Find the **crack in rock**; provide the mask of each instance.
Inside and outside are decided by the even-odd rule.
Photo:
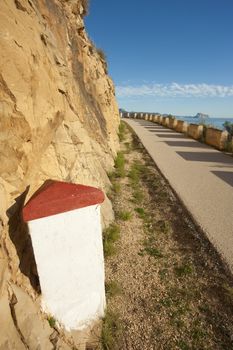
[[[15,309],[15,306],[18,302],[16,295],[13,292],[12,294],[9,306],[10,306],[11,314],[13,321],[14,324],[17,331],[22,342],[25,346],[25,348],[29,350],[30,349],[18,325]]]

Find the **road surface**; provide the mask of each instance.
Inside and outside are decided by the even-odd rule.
[[[154,123],[148,121],[135,119],[124,119],[134,130],[160,170],[163,174],[193,217],[196,222],[202,229],[230,268],[233,273],[233,157],[225,154],[175,131]]]

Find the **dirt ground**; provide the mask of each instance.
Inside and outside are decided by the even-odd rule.
[[[140,350],[179,349],[186,350],[223,349],[228,350],[233,349],[233,286],[232,277],[213,248],[202,233],[196,226],[189,215],[158,170],[134,134],[125,126],[121,136],[121,155],[125,160],[116,165],[116,172],[111,174],[112,188],[110,195],[112,199],[116,216],[116,223],[120,230],[119,238],[114,244],[114,249],[107,254],[106,261],[106,283],[108,310],[105,322],[105,333],[110,334],[110,339],[105,334],[103,341],[103,349]]]

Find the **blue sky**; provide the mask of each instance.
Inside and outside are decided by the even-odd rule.
[[[182,115],[194,115],[198,112],[204,112],[216,117],[233,117],[233,0],[144,0],[119,0],[115,1],[103,0],[90,0],[90,14],[85,20],[88,34],[97,46],[103,49],[106,53],[110,75],[115,83],[118,102],[119,106],[128,110],[167,113]]]

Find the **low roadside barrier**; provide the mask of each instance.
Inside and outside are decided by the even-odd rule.
[[[142,113],[137,113],[121,112],[120,115],[121,117],[128,118],[140,119],[153,122],[164,126],[174,130],[178,132],[186,134],[190,137],[196,140],[199,140],[222,151],[225,150],[229,152],[233,152],[233,139],[230,135],[226,130],[224,131],[211,127],[204,126],[199,124],[189,124],[185,121],[177,119],[173,117],[168,117],[156,114]]]
[[[187,129],[188,136],[189,136],[196,140],[200,140],[202,138],[203,134],[203,125],[193,124],[189,124],[188,127],[188,131]]]
[[[227,148],[228,134],[228,132],[217,129],[211,127],[207,127],[206,130],[205,139],[205,143],[207,143],[209,145],[213,146],[218,149],[221,150],[223,150]]]

